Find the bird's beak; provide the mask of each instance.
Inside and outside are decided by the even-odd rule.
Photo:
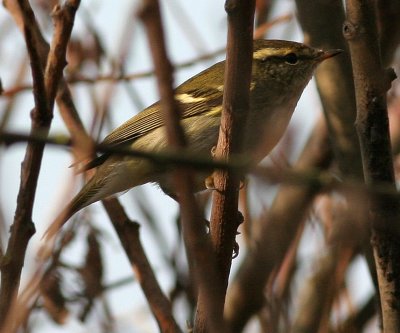
[[[333,50],[322,51],[322,50],[318,53],[316,61],[321,62],[327,59],[335,56],[343,52],[343,50],[339,49],[331,49]]]

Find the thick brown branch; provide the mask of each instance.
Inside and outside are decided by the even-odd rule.
[[[250,102],[249,97],[253,47],[253,32],[255,1],[227,0],[225,6],[228,16],[228,29],[227,54],[224,83],[223,107],[218,142],[215,154],[216,158],[229,159],[231,155],[241,153],[241,145]],[[213,196],[210,233],[215,254],[217,259],[221,282],[216,299],[219,311],[222,318],[225,301],[225,297],[237,229],[241,221],[238,211],[239,185],[239,175],[234,173],[225,171],[217,171],[213,174],[215,190]],[[200,294],[198,310],[200,314],[206,304],[204,299],[205,295]],[[196,321],[199,332],[203,332],[201,321]]]
[[[361,148],[365,182],[370,185],[380,182],[386,182],[395,189],[393,163],[390,142],[386,101],[386,93],[394,76],[392,71],[385,71],[382,67],[379,48],[375,10],[375,2],[371,0],[367,1],[349,0],[346,2],[347,12],[347,20],[344,24],[344,35],[349,44],[352,61],[356,95],[357,113],[356,127]],[[372,237],[371,241],[374,252],[380,293],[383,326],[385,332],[400,332],[400,267],[398,259],[400,255],[399,228],[399,202],[385,196],[372,196],[370,204],[370,214],[372,229]]]

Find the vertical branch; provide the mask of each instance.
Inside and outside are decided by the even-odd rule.
[[[215,154],[217,158],[228,159],[231,155],[240,153],[243,135],[249,107],[249,100],[253,46],[253,32],[255,1],[227,0],[225,4],[225,8],[228,15],[228,29],[227,54],[224,83],[223,108],[218,142]],[[238,213],[239,179],[238,175],[228,171],[220,171],[214,172],[214,182],[215,190],[213,194],[213,201],[211,217],[211,235],[213,247],[216,255],[222,283],[217,300],[222,315],[224,306],[226,290],[237,229],[241,221]]]
[[[357,112],[356,127],[360,142],[365,183],[372,186],[377,183],[386,183],[395,190],[395,183],[392,157],[391,152],[386,101],[386,93],[392,80],[395,76],[392,70],[385,71],[382,66],[378,41],[375,11],[375,1],[368,1],[348,0],[346,4],[347,10],[347,19],[344,25],[344,36],[348,41],[351,54],[356,96]],[[399,229],[399,204],[397,199],[392,196],[372,195],[370,203],[370,214],[372,230],[371,244],[373,248],[378,278],[381,302],[382,317],[384,332],[400,332],[400,267],[398,259],[400,255]]]
[[[190,266],[200,295],[204,295],[204,311],[198,312],[196,318],[196,324],[201,321],[203,330],[207,327],[213,332],[223,332],[222,316],[218,310],[217,305],[214,299],[218,289],[216,266],[212,256],[211,248],[204,228],[202,216],[195,200],[191,174],[189,170],[179,167],[172,174],[176,194],[180,205],[182,228]],[[172,72],[172,68],[167,56],[164,40],[158,0],[146,0],[140,14],[147,31],[151,51],[155,68],[155,72],[158,79],[158,87],[160,95],[160,103],[164,117],[168,141],[171,147],[175,149],[184,148],[186,144],[184,134],[180,124],[180,112],[174,97]],[[196,333],[202,331],[195,326]]]
[[[352,74],[351,61],[349,52],[345,52],[340,57],[336,57],[329,62],[322,63],[317,70],[315,76],[319,93],[323,107],[324,114],[329,132],[330,140],[338,167],[342,179],[353,179],[362,180],[363,175],[360,149],[357,134],[354,127],[356,115],[354,84]],[[345,16],[343,2],[339,0],[331,1],[317,1],[312,7],[307,0],[296,0],[298,17],[308,43],[319,48],[340,48],[347,51],[348,46],[341,32]],[[376,272],[368,235],[362,242],[364,255],[367,261],[372,279],[377,291]],[[320,296],[327,296],[327,308],[331,308],[333,299],[328,297],[328,292]],[[350,199],[350,195],[346,198],[352,203],[357,197]]]
[[[53,115],[52,111],[55,93],[65,65],[65,50],[72,30],[74,14],[79,5],[79,1],[70,0],[62,9],[69,8],[65,11],[73,9],[69,20],[63,21],[55,17],[55,31],[59,33],[54,36],[52,51],[49,55],[46,71],[43,70],[38,43],[34,33],[35,26],[38,30],[34,14],[27,0],[18,0],[18,7],[21,14],[22,26],[26,44],[30,58],[34,86],[33,90],[35,106],[31,113],[31,134],[35,135],[38,131],[42,135],[47,136]],[[21,171],[21,180],[13,226],[6,252],[1,264],[0,315],[0,323],[3,323],[12,300],[18,292],[22,267],[24,262],[26,249],[28,243],[35,230],[32,220],[32,211],[44,148],[44,144],[29,142],[27,147]]]
[[[56,5],[52,13],[53,20],[55,24],[52,42],[50,48],[45,70],[45,84],[48,100],[50,104],[50,109],[52,109],[60,81],[63,76],[63,68],[67,65],[66,58],[66,53],[67,47],[71,34],[74,22],[76,12],[80,4],[80,0],[70,0],[65,2],[64,6]]]

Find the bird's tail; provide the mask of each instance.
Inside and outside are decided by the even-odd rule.
[[[92,178],[71,201],[61,212],[56,218],[50,225],[47,229],[42,237],[44,243],[43,247],[40,251],[39,257],[44,258],[48,258],[51,254],[53,250],[56,236],[59,231],[68,220],[76,213],[83,208],[94,202],[93,198],[94,194],[92,190]]]
[[[62,211],[50,225],[45,232],[42,238],[46,241],[56,236],[57,233],[62,227],[75,213],[81,209],[82,208],[77,205],[77,202],[74,198]]]

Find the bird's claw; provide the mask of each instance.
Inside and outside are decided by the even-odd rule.
[[[238,242],[236,240],[234,241],[233,250],[232,259],[235,259],[239,254],[239,250],[240,250]],[[238,210],[237,223],[238,223],[237,226],[238,226],[244,222],[244,218],[243,214],[239,211]],[[238,231],[236,231],[236,235],[242,234]]]
[[[213,172],[210,176],[206,177],[205,181],[205,185],[206,189],[213,190],[215,190],[216,189],[214,179],[214,174]]]

